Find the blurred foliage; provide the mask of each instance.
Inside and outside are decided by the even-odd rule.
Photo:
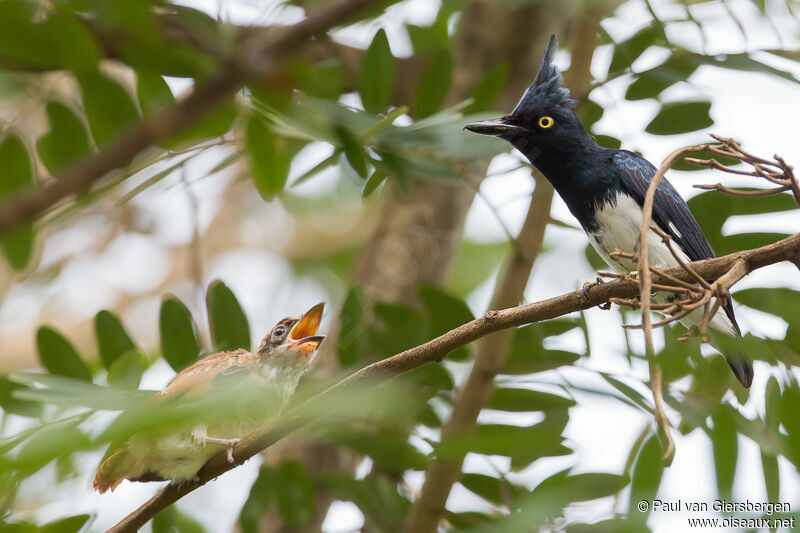
[[[564,370],[590,355],[587,315],[580,314],[514,329],[510,352],[486,409],[488,415],[525,416],[526,424],[501,423],[487,415],[473,432],[447,446],[437,441],[473,346],[464,346],[449,355],[450,364],[424,366],[391,381],[333,397],[323,409],[311,402],[303,416],[317,420],[309,430],[316,439],[371,459],[370,472],[316,471],[296,460],[262,467],[238,516],[243,533],[259,532],[259,519],[267,510],[277,512],[289,527],[312,525],[318,496],[323,491],[355,504],[364,515],[365,531],[398,531],[414,498],[405,474],[423,471],[433,461],[462,456],[507,458],[508,468],[464,473],[459,483],[483,502],[467,511],[448,512],[446,530],[515,531],[561,526],[567,531],[648,531],[649,512],[641,512],[635,504],[657,497],[664,472],[658,438],[648,428],[632,443],[624,469],[608,472],[578,472],[581,451],[564,435],[572,410],[594,395],[651,416],[653,409],[647,383],[631,376],[591,371],[596,387],[572,382]],[[461,131],[464,122],[489,117],[511,74],[504,63],[489,70],[469,89],[470,99],[445,108],[458,75],[453,52],[453,23],[465,2],[445,0],[430,26],[406,25],[413,56],[396,57],[385,29],[379,29],[353,62],[335,53],[321,61],[299,54],[288,60],[272,84],[251,83],[191,127],[36,221],[0,237],[3,259],[22,277],[37,268],[36,240],[39,228],[86,211],[93,203],[117,193],[117,205],[124,205],[152,186],[174,179],[188,161],[220,145],[230,150],[208,173],[209,178],[241,162],[242,177],[265,202],[279,202],[293,214],[314,209],[313,200],[296,196],[291,189],[331,168],[354,183],[364,198],[380,195],[383,186],[409,191],[424,179],[459,184],[469,166],[483,164],[508,147]],[[58,176],[77,161],[105,149],[136,123],[170,108],[179,97],[173,77],[201,85],[238,46],[244,30],[186,6],[147,0],[6,0],[0,3],[0,98],[12,102],[56,71],[75,94],[48,93],[40,103],[43,131],[35,133],[7,122],[0,138],[0,200]],[[30,478],[41,472],[55,472],[55,486],[77,476],[87,478],[74,459],[79,454],[114,446],[132,434],[159,434],[203,420],[211,406],[224,412],[254,398],[237,383],[236,394],[153,409],[150,391],[138,390],[143,374],[161,358],[177,372],[204,356],[203,332],[208,332],[214,351],[252,347],[251,325],[235,291],[219,279],[207,287],[204,313],[194,314],[176,295],[163,295],[158,316],[158,347],[145,350],[110,309],[95,315],[96,353],[79,353],[67,333],[42,323],[36,334],[37,355],[45,372],[0,377],[1,420],[25,428],[0,440],[0,514],[3,531],[74,532],[91,527],[91,516],[82,514],[40,524],[14,501]],[[763,399],[737,389],[721,357],[702,358],[697,341],[679,342],[677,329],[666,328],[664,347],[656,357],[664,372],[665,396],[680,433],[702,432],[710,446],[718,496],[732,499],[743,438],[759,447],[768,499],[779,499],[783,461],[800,468],[800,386],[787,368],[800,358],[800,301],[790,288],[744,289],[732,295],[738,303],[781,319],[788,325],[784,338],[746,337],[749,353],[780,368],[768,381]],[[362,286],[348,287],[339,310],[338,362],[348,373],[422,343],[474,318],[466,299],[494,279],[512,243],[461,241],[445,287],[419,286],[416,307],[383,301],[368,303]],[[710,55],[685,48],[670,39],[669,24],[698,24],[687,5],[675,2],[685,14],[666,21],[656,18],[618,42],[600,28],[601,44],[612,47],[611,61],[591,90],[623,78],[626,100],[655,102],[659,108],[644,129],[651,135],[677,135],[704,130],[713,124],[713,100],[664,98],[670,88],[690,86],[692,74],[705,67],[757,73],[798,84],[795,75],[755,58],[767,54],[798,62],[796,49]],[[786,233],[722,232],[729,218],[798,209],[789,194],[750,200],[706,191],[688,203],[719,255],[774,242]],[[318,265],[346,281],[358,249],[351,248],[293,262],[296,271],[311,275]],[[199,532],[205,529],[194,517],[172,506],[153,519],[153,532]],[[313,143],[326,144],[331,153],[289,182],[296,156]],[[617,502],[602,520],[589,524],[570,510],[579,502]],[[589,94],[584,102],[584,122],[590,131],[605,113]],[[650,49],[663,51],[661,63],[639,71],[636,61]],[[400,61],[419,64],[417,79],[401,79]],[[307,398],[322,385],[307,379],[297,397]],[[588,245],[585,258],[594,269],[606,268]],[[542,478],[552,457],[568,467]],[[619,138],[595,135],[602,146],[620,147]],[[644,356],[628,346],[628,362],[638,364]],[[765,3],[755,2],[763,24],[768,24]],[[144,178],[122,192],[120,185],[131,177]],[[518,476],[535,472],[536,483]],[[110,423],[106,411],[121,413]]]

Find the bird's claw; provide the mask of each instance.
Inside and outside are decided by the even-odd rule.
[[[589,300],[589,291],[592,287],[606,283],[599,277],[597,277],[595,282],[585,282],[582,288],[582,292],[584,299]]]
[[[602,278],[598,276],[595,282],[587,282],[583,284],[582,292],[584,299],[589,300],[589,291],[592,287],[600,285],[606,283]],[[604,302],[606,303],[599,304],[598,307],[603,310],[608,310],[612,307],[610,302]]]
[[[206,441],[210,443],[218,444],[226,447],[227,459],[230,464],[235,464],[235,459],[233,454],[234,446],[240,442],[240,439],[236,438],[229,439],[221,438],[210,437],[206,437]]]

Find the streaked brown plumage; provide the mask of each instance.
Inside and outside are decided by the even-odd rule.
[[[229,384],[228,398],[241,392],[246,401],[241,410],[239,404],[230,404],[234,411],[217,413],[187,426],[161,432],[158,436],[134,434],[115,451],[107,456],[98,468],[93,485],[101,493],[115,489],[125,478],[134,481],[184,481],[192,479],[205,462],[221,450],[227,449],[230,461],[232,447],[241,438],[267,424],[278,415],[294,391],[300,378],[307,370],[324,337],[316,335],[324,304],[317,304],[300,318],[286,318],[276,324],[254,353],[242,349],[211,354],[184,369],[152,400],[153,404],[167,406],[167,402],[212,398]]]

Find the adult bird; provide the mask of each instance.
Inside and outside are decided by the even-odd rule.
[[[321,303],[313,307],[300,318],[286,318],[277,323],[263,340],[255,354],[242,349],[211,354],[179,372],[171,382],[149,402],[147,413],[159,419],[156,428],[143,427],[120,446],[113,446],[97,470],[93,485],[101,493],[115,489],[125,478],[134,481],[164,481],[181,482],[194,479],[198,471],[213,456],[227,448],[229,462],[233,462],[232,448],[240,439],[265,426],[278,415],[293,393],[302,375],[306,373],[325,336],[316,335],[325,304]]]
[[[562,87],[562,75],[553,62],[559,44],[554,34],[550,39],[537,75],[513,111],[501,118],[468,124],[465,129],[480,134],[496,136],[506,140],[519,150],[550,182],[582,226],[594,248],[609,266],[619,271],[636,270],[633,262],[609,254],[616,249],[631,253],[637,250],[642,220],[642,207],[647,189],[657,170],[652,164],[636,154],[626,150],[603,148],[589,135],[572,109],[575,105],[567,88]],[[670,183],[664,178],[656,190],[653,209],[653,222],[671,237],[683,259],[689,261],[715,257],[715,253],[686,204]],[[711,343],[722,352],[734,374],[744,387],[750,387],[753,376],[752,364],[744,349],[730,299],[710,321]],[[653,267],[677,267],[678,262],[658,235],[651,229],[648,235],[648,253]],[[698,309],[680,320],[687,327],[697,326],[701,321],[704,310]],[[657,301],[673,301],[677,296],[673,294],[660,294]]]

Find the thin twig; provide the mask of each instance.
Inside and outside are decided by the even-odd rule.
[[[729,188],[721,184],[697,186],[740,196],[766,196],[791,191],[800,206],[800,187],[791,167],[776,154],[771,161],[746,152],[732,139],[711,135],[721,144],[707,144],[684,147],[670,154],[664,161],[651,181],[644,199],[641,230],[636,254],[617,251],[611,254],[637,261],[640,284],[640,297],[634,300],[620,301],[621,304],[640,308],[642,313],[641,325],[625,325],[629,328],[641,327],[644,331],[646,350],[651,376],[651,388],[654,396],[655,416],[664,448],[664,462],[670,463],[674,454],[674,444],[671,437],[669,423],[663,408],[661,372],[656,362],[651,330],[676,321],[703,307],[703,316],[697,327],[692,329],[704,339],[710,322],[728,299],[730,288],[750,271],[743,260],[735,262],[728,271],[712,284],[694,270],[672,246],[673,237],[651,223],[655,193],[666,172],[678,160],[688,154],[702,152],[734,159],[751,166],[751,172],[730,168],[713,159],[686,158],[687,162],[709,168],[718,169],[729,173],[764,178],[778,188],[753,191],[741,191]],[[687,287],[686,283],[671,279],[669,274],[658,273],[649,263],[648,239],[651,231],[659,235],[680,267],[699,287]],[[654,304],[649,296],[655,290],[687,295],[684,299],[668,304]],[[650,314],[650,310],[659,310],[672,315],[653,325]],[[656,275],[676,286],[672,289],[665,283],[654,284],[652,280]]]

